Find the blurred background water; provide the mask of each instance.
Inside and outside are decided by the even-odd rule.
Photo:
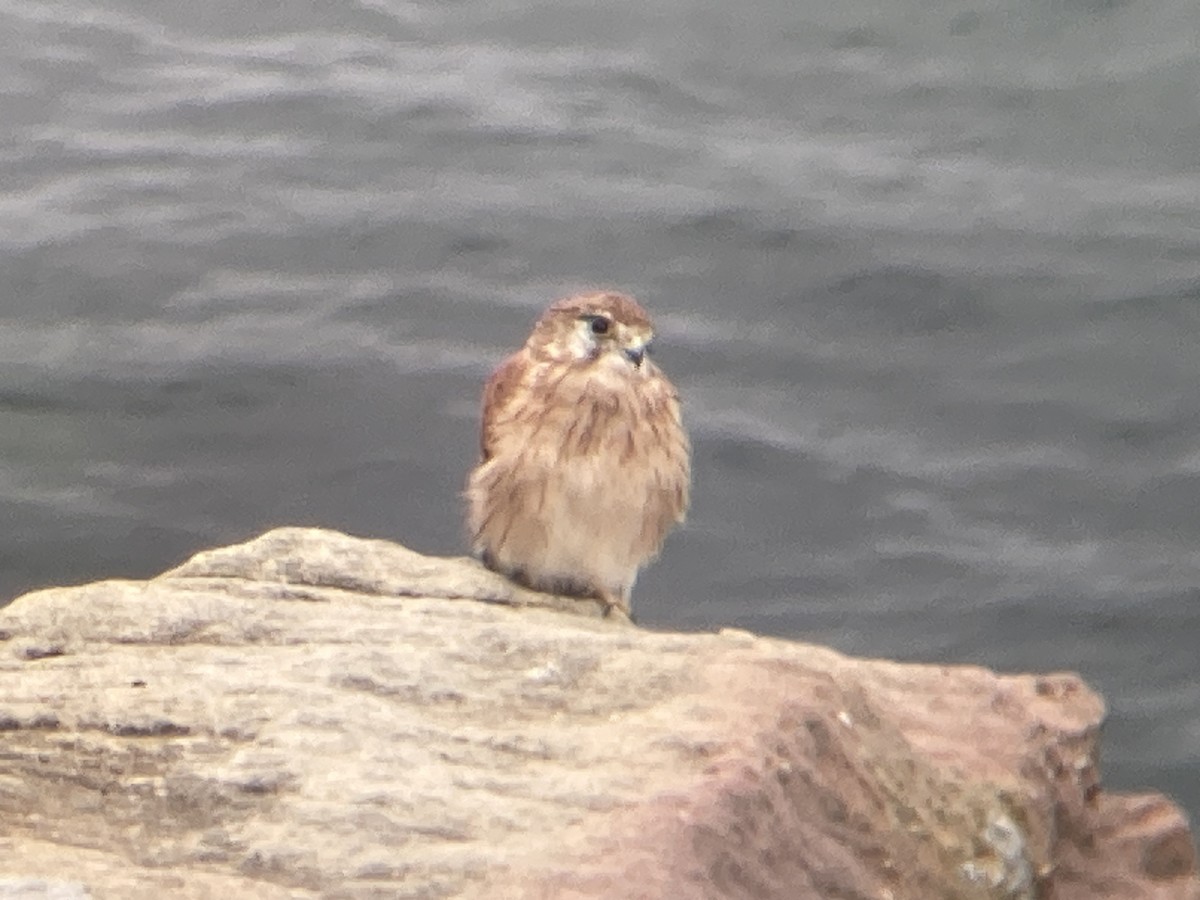
[[[938,0],[934,2],[646,0],[597,4],[575,0],[352,0],[346,3],[0,0],[0,603],[36,586],[157,573],[201,548],[243,539],[277,524],[325,525],[446,555],[463,551],[459,490],[475,455],[477,399],[483,379],[553,297],[596,283],[634,292],[660,323],[660,362],[681,388],[696,450],[694,515],[641,582],[635,600],[643,624],[687,630],[735,626],[827,643],[854,654],[990,665],[1006,670],[1079,670],[1109,699],[1105,775],[1110,787],[1167,790],[1200,819],[1200,164],[1200,21],[1192,0]]]

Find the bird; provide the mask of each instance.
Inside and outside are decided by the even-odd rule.
[[[691,451],[676,389],[649,355],[655,331],[647,311],[632,297],[615,291],[590,291],[555,300],[540,316],[523,346],[497,366],[483,389],[480,429],[480,459],[466,481],[467,527],[474,556],[490,569],[536,591],[598,600],[606,616],[618,611],[631,619],[631,592],[639,571],[658,555],[668,533],[687,516],[691,486]]]

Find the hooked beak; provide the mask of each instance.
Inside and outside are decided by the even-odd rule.
[[[643,344],[636,346],[623,348],[623,352],[627,359],[631,361],[635,367],[640,367],[644,361],[646,348]]]

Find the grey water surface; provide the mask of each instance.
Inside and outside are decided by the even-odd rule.
[[[195,552],[282,524],[319,524],[443,554],[462,552],[459,491],[476,452],[476,407],[481,382],[553,297],[595,283],[633,291],[660,323],[659,361],[679,384],[695,443],[695,510],[634,595],[643,624],[705,630],[729,625],[826,643],[855,654],[1084,674],[1110,701],[1104,764],[1110,787],[1163,789],[1200,816],[1200,19],[1193,0],[844,0],[578,2],[574,0],[352,0],[338,3],[146,0],[0,0],[0,598],[45,585],[154,574]]]

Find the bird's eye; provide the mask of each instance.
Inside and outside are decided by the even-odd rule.
[[[600,335],[606,334],[609,330],[611,322],[605,316],[592,316],[590,322],[590,329],[593,334]]]

